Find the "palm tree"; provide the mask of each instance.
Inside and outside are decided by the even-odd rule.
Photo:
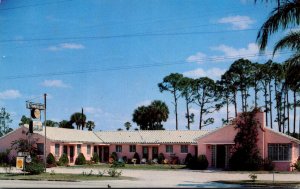
[[[129,130],[132,126],[130,122],[129,123],[128,121],[124,123],[124,127],[125,127],[128,132]]]
[[[87,121],[86,126],[88,129],[88,131],[92,131],[95,127],[95,123],[92,121]]]
[[[269,17],[264,23],[261,27],[258,33],[257,37],[257,41],[259,45],[259,50],[264,51],[267,45],[269,37],[280,29],[284,30],[292,26],[292,27],[300,24],[300,1],[298,0],[281,0],[278,4],[277,8],[274,8]]]
[[[72,114],[70,118],[70,121],[72,124],[75,123],[77,127],[77,130],[81,129],[80,128],[80,126],[83,131],[85,120],[86,122],[86,118],[85,114],[79,113],[81,112],[77,112],[73,114]]]

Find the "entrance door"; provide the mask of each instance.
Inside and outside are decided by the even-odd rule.
[[[67,155],[68,157],[68,146],[64,145],[63,148],[63,153]]]
[[[70,163],[73,163],[74,161],[74,146],[70,146]]]
[[[107,146],[106,145],[103,149],[104,153],[103,151],[103,160],[104,162],[108,162],[109,158],[109,147]]]
[[[225,145],[217,145],[217,151],[216,166],[218,168],[225,168],[225,158],[226,160],[225,155],[226,155],[225,150]]]
[[[152,159],[156,159],[154,158],[158,159],[158,147],[152,147]]]
[[[149,152],[148,154],[148,147],[143,147],[142,150],[143,150],[143,154],[142,158],[144,158],[148,160],[149,157],[148,156]]]
[[[103,156],[103,147],[99,146],[99,152],[98,157],[99,155],[99,161],[102,162]]]

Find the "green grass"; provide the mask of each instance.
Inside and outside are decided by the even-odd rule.
[[[111,177],[106,175],[102,176],[97,176],[97,173],[94,173],[94,175],[73,174],[66,174],[58,173],[52,174],[48,173],[44,173],[37,175],[29,175],[20,173],[16,174],[5,174],[1,173],[0,176],[0,180],[33,180],[52,181],[67,181],[71,182],[82,181],[101,180],[125,180],[123,179],[130,180],[134,180],[134,178],[130,177],[126,177],[122,176],[118,177]]]
[[[125,167],[119,167],[116,169],[127,169],[144,170],[173,170],[184,169],[187,167],[184,165],[176,165],[158,164],[154,164],[150,165],[146,164],[135,164],[137,165],[130,164],[126,164]],[[90,165],[77,165],[66,167],[71,169],[74,168],[101,168],[106,169],[111,168],[111,165],[107,164],[94,164]]]

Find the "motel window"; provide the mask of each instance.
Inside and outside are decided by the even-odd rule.
[[[55,144],[55,155],[58,156],[59,156],[59,154],[60,144]]]
[[[173,153],[173,146],[171,145],[166,145],[166,153]]]
[[[80,154],[81,152],[81,144],[77,144],[77,154]]]
[[[132,152],[136,152],[136,145],[130,145],[130,150],[128,151]]]
[[[37,143],[37,155],[44,155],[44,144],[42,143]]]
[[[120,145],[116,145],[116,152],[122,152],[122,146]]]
[[[188,153],[188,145],[181,145],[181,153]]]
[[[87,145],[87,154],[91,154],[91,145]]]
[[[291,160],[291,144],[268,144],[268,156],[271,160],[278,161],[284,161]]]

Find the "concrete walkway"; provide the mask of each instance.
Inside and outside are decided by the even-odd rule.
[[[106,188],[109,184],[112,188],[115,187],[120,187],[124,188],[131,187],[149,187],[153,188],[158,187],[196,187],[197,184],[205,183],[213,181],[222,180],[249,180],[249,173],[245,172],[228,172],[207,170],[203,171],[181,170],[133,170],[123,169],[122,172],[122,176],[132,177],[136,179],[130,180],[118,180],[96,181],[65,182],[51,181],[0,181],[0,187],[8,188],[25,187],[38,188],[42,187],[59,188],[66,188],[71,187],[82,188],[97,187]],[[47,169],[47,173],[53,171],[56,173],[73,173],[80,174],[84,171],[89,173],[92,169],[94,173],[98,173],[99,170],[105,170],[103,169],[93,169],[71,168],[65,168],[57,167]],[[300,172],[292,172],[290,173],[275,173],[275,181],[300,181]],[[273,174],[264,173],[262,174],[257,174],[259,180],[266,180],[273,181]],[[2,168],[0,172],[4,172],[6,171]],[[13,170],[14,172],[17,170]]]

